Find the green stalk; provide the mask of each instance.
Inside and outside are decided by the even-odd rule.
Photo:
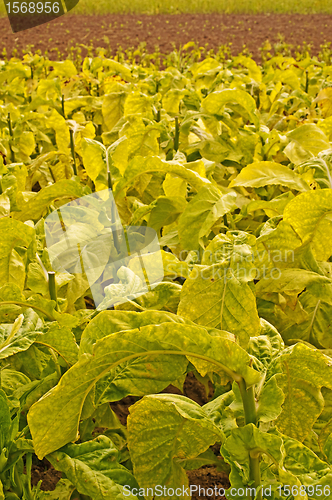
[[[309,83],[308,70],[306,70],[306,79],[305,88],[305,92],[308,93]]]
[[[56,303],[56,308],[55,308],[58,312],[58,305],[56,288],[55,277],[55,273],[54,271],[50,271],[49,273],[48,271],[48,275],[49,283],[48,281],[49,287],[49,291],[51,300],[54,300]]]
[[[64,118],[66,119],[65,115],[64,100],[64,95],[62,95],[61,104],[62,102],[62,113]]]
[[[11,120],[11,116],[9,112],[8,115],[8,122],[9,132],[12,137],[13,135]]]
[[[251,423],[257,426],[257,416],[254,389],[254,385],[247,389],[245,381],[243,377],[238,383],[242,399],[244,411],[246,425]],[[260,463],[260,458],[258,455],[249,453],[249,458],[250,478],[253,482],[253,486],[256,490],[261,486]],[[261,491],[257,494],[256,500],[262,500],[262,496]]]
[[[13,136],[13,132],[12,128],[11,117],[10,113],[8,113],[8,124],[9,132],[12,140]],[[15,155],[12,149],[11,141],[10,140],[9,145],[10,149],[12,158],[12,162],[15,163]]]
[[[259,111],[260,105],[260,94],[258,93],[256,101],[256,106]]]
[[[13,491],[17,494],[20,499],[24,491],[23,490],[22,483],[20,475],[17,469],[17,464],[15,464],[11,479],[13,484]]]
[[[70,141],[71,151],[73,159],[73,165],[74,175],[77,176],[77,170],[75,154],[74,137],[74,133],[72,129],[70,129]]]
[[[179,133],[180,135],[179,121],[178,117],[175,117],[175,128],[174,145],[174,151],[178,151],[179,147]]]
[[[73,165],[74,175],[77,176],[77,171],[75,153],[75,147],[74,142],[73,131],[74,130],[70,129],[70,144],[72,156],[74,164]],[[64,103],[64,95],[62,94],[61,102],[62,108],[62,113],[64,118],[66,119]]]
[[[243,377],[238,383],[243,403],[245,418],[245,424],[253,423],[255,426],[257,423],[257,418],[255,401],[254,394],[254,385],[247,389],[246,384]]]
[[[252,457],[250,453],[249,457],[250,477],[250,478],[253,482],[254,487],[257,493],[259,487],[261,486],[260,462],[260,458],[258,456]],[[262,500],[262,493],[263,492],[259,491],[256,496],[256,500]]]
[[[226,232],[228,228],[228,226],[227,216],[225,213],[223,216],[223,223],[226,228]]]
[[[31,488],[31,478],[32,458],[32,453],[27,453],[26,458],[26,466],[27,486],[27,495],[29,499],[29,500],[33,500],[33,496]]]
[[[161,116],[160,104],[156,114],[156,122],[160,122]],[[156,95],[159,91],[160,83],[158,79],[156,82]]]
[[[61,209],[57,209],[57,213],[59,218],[60,224],[66,240],[67,246],[69,249],[70,245],[67,233],[66,227],[63,220],[62,214],[60,210]]]
[[[108,188],[113,191],[113,185],[112,180],[111,173],[108,169],[107,175],[108,173]]]

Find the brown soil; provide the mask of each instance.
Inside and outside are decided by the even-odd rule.
[[[83,56],[87,53],[87,48],[91,43],[96,47],[110,48],[114,54],[119,46],[125,49],[137,47],[141,42],[146,42],[147,52],[152,53],[158,45],[161,53],[167,53],[173,48],[174,44],[178,47],[190,41],[195,41],[201,46],[216,50],[222,45],[231,43],[233,55],[241,52],[245,43],[256,59],[260,58],[260,48],[267,40],[272,44],[280,42],[280,35],[295,49],[305,42],[312,45],[312,54],[317,55],[322,44],[332,41],[331,27],[332,15],[321,14],[309,15],[268,14],[246,15],[225,14],[179,15],[128,15],[89,16],[85,15],[67,15],[35,28],[13,34],[7,18],[0,18],[0,51],[5,47],[9,56],[16,47],[19,54],[30,45],[35,50],[48,51],[52,60],[59,57],[58,49],[61,55],[67,55],[70,47],[81,44]]]
[[[229,488],[230,484],[228,478],[226,474],[222,472],[218,472],[215,467],[207,466],[200,469],[192,471],[186,471],[189,479],[189,484],[198,486],[196,491],[193,491],[192,498],[194,500],[202,499],[211,500],[218,500],[225,499],[225,496],[219,496],[218,492],[222,493],[222,489],[225,490]],[[213,493],[211,496],[211,491],[208,490],[212,488]]]
[[[40,463],[40,465],[33,464],[31,472],[31,482],[33,486],[36,486],[41,479],[42,481],[40,489],[44,491],[53,491],[55,488],[57,483],[60,479],[63,474],[59,471],[55,470],[51,464],[44,458]]]

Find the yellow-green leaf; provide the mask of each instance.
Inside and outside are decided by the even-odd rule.
[[[146,396],[130,408],[130,414],[128,418],[128,445],[134,469],[134,474],[142,488],[153,488],[158,485],[167,485],[167,488],[186,489],[189,483],[187,475],[178,461],[194,459],[217,441],[223,440],[223,434],[198,404],[183,396],[163,394]],[[191,495],[161,495],[162,500],[177,499],[188,500]],[[154,497],[150,495],[145,497],[150,500]]]
[[[274,162],[266,161],[253,163],[243,168],[237,177],[231,181],[229,187],[241,186],[246,187],[260,187],[268,185],[281,185],[302,192],[307,191],[310,189],[308,185],[301,177],[286,166]]]

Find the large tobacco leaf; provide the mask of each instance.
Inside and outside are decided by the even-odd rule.
[[[214,224],[227,213],[233,210],[236,206],[235,202],[236,198],[236,194],[231,192],[222,196],[221,192],[214,186],[208,186],[202,188],[192,200],[186,206],[179,219],[179,237],[182,248],[187,251],[199,249],[201,238],[209,234]]]
[[[28,415],[28,422],[32,435],[37,456],[41,457],[78,438],[78,426],[84,402],[97,382],[109,373],[113,378],[111,385],[109,380],[107,389],[109,400],[118,400],[128,394],[140,395],[159,392],[186,372],[189,360],[203,376],[212,370],[219,374],[223,383],[233,379],[244,379],[249,387],[260,380],[260,374],[249,366],[249,357],[243,349],[221,334],[212,336],[202,327],[165,323],[161,325],[144,326],[139,329],[110,334],[95,343],[93,354],[83,354],[77,363],[65,373],[57,386],[31,408]],[[98,317],[94,320],[98,323]]]
[[[223,329],[234,334],[242,346],[246,346],[250,336],[258,335],[260,327],[255,295],[248,284],[235,276],[227,262],[210,266],[196,266],[183,286],[178,310],[178,314],[193,321],[198,324],[210,327]]]
[[[173,323],[186,324],[191,322],[177,315],[163,311],[147,311],[139,312],[114,310],[116,311],[103,311],[98,315],[98,319],[91,321],[82,333],[79,351],[81,355],[85,353],[92,353],[94,344],[99,340],[113,333],[140,328],[144,326],[165,323]]]
[[[162,161],[159,157],[154,156],[143,158],[145,157],[136,156],[129,164],[124,173],[123,177],[115,187],[114,195],[116,199],[122,191],[130,186],[130,185],[136,177],[146,173],[157,172],[172,173],[179,177],[184,179],[193,186],[194,189],[198,190],[205,185],[209,185],[210,183],[207,179],[200,176],[195,172],[175,161],[171,162]]]
[[[300,192],[308,191],[309,187],[305,181],[297,174],[287,167],[274,162],[263,161],[249,165],[241,170],[240,174],[231,182],[230,187],[240,186],[247,187],[260,187],[268,185],[278,185],[286,186],[291,189],[294,189]]]
[[[32,220],[36,221],[40,219],[51,203],[58,199],[69,200],[75,199],[81,197],[85,194],[88,194],[80,184],[72,180],[60,180],[60,181],[52,185],[46,187],[26,202],[22,200],[19,205],[20,211],[14,214],[15,219],[21,220],[23,222],[28,220]]]
[[[202,105],[206,111],[212,114],[221,115],[226,105],[234,103],[238,104],[245,111],[252,122],[257,126],[258,122],[257,116],[255,114],[256,104],[253,98],[246,92],[242,90],[234,89],[223,89],[225,90],[217,91],[212,93],[203,101]]]
[[[34,244],[35,238],[35,232],[31,227],[19,221],[6,218],[2,218],[0,221],[0,230],[1,234],[0,245],[0,284],[1,286],[7,283],[16,283],[22,290],[24,286],[26,271],[27,249]]]
[[[331,214],[332,208],[332,189],[324,189],[317,191],[311,191],[300,195],[290,202],[287,206],[284,213],[284,221],[289,223],[298,236],[300,237],[303,243],[310,241],[314,255],[319,260],[328,260],[332,253],[331,242],[332,230]]]
[[[282,407],[282,412],[276,422],[277,428],[285,434],[301,442],[307,437],[317,419],[323,410],[324,404],[324,399],[321,391],[321,387],[332,388],[332,381],[331,358],[314,349],[308,347],[300,343],[295,345],[280,353],[269,369],[270,373],[277,374],[277,381],[278,385],[283,391],[285,395],[285,400]]]
[[[168,488],[184,490],[188,487],[189,483],[188,477],[181,465],[181,461],[193,459],[208,449],[210,445],[224,440],[223,434],[199,405],[186,397],[165,394],[146,396],[131,407],[128,422],[128,443],[134,468],[134,474],[142,488],[153,488],[158,485],[167,484]],[[161,498],[175,498],[188,499],[189,495],[180,495],[168,496],[162,495]]]
[[[320,348],[331,349],[332,347],[332,326],[330,321],[332,310],[332,306],[316,296],[313,296],[310,292],[306,291],[300,295],[299,302],[305,313],[302,318],[298,323],[293,323],[287,324],[281,331],[284,338],[289,342],[293,342],[302,340]]]
[[[76,342],[76,340],[70,328],[65,326],[61,326],[55,322],[53,322],[45,328],[45,332],[37,339],[37,343],[50,347],[52,349],[61,356],[68,365],[74,365],[78,358],[78,352],[79,348]]]

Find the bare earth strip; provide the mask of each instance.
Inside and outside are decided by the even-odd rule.
[[[69,47],[77,44],[90,45],[91,41],[97,47],[111,47],[113,54],[119,46],[125,49],[138,46],[140,42],[146,42],[148,52],[154,52],[157,44],[163,54],[172,50],[174,42],[177,47],[190,41],[195,41],[201,46],[216,49],[220,46],[231,42],[233,55],[237,54],[245,44],[257,60],[261,57],[259,49],[266,40],[276,44],[283,35],[286,42],[293,45],[294,49],[306,42],[312,45],[312,54],[318,54],[321,44],[332,42],[332,15],[320,14],[307,15],[295,14],[259,14],[253,15],[223,14],[188,14],[166,15],[126,15],[89,16],[85,15],[68,15],[33,29],[13,34],[7,18],[0,18],[0,54],[4,46],[10,56],[14,48],[18,49],[18,54],[29,45],[33,45],[35,49],[48,50],[51,59],[59,57],[59,53],[51,50],[56,48],[60,50],[62,56],[67,56]],[[86,50],[83,46],[82,50],[83,56]]]

